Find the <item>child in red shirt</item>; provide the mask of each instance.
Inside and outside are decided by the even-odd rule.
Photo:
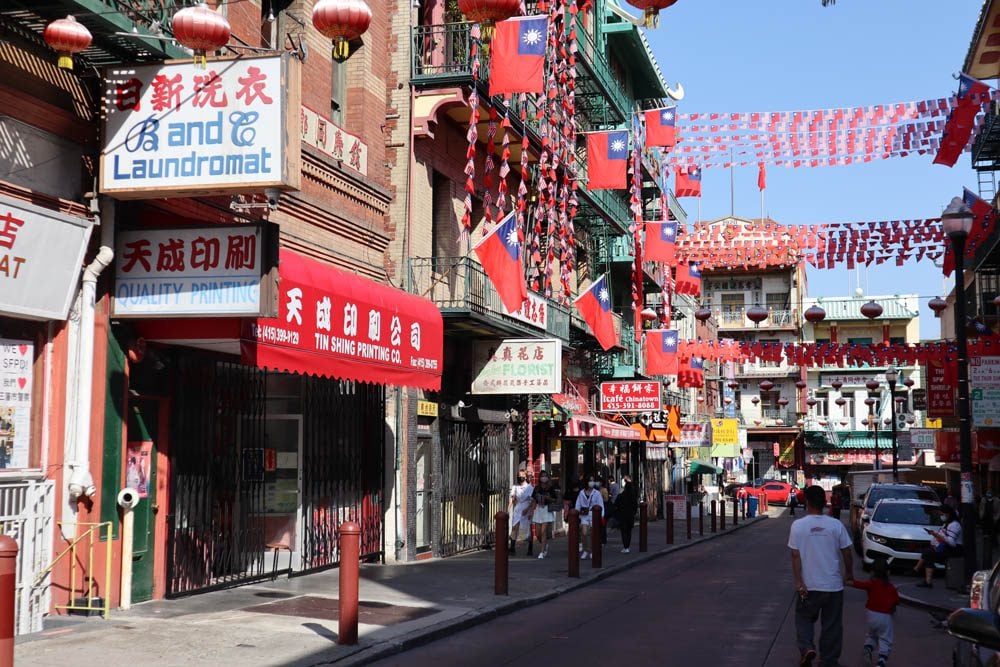
[[[867,591],[866,614],[867,628],[864,652],[864,665],[871,665],[874,652],[878,648],[878,667],[886,667],[893,644],[893,615],[900,600],[896,587],[889,581],[887,560],[876,558],[873,565],[873,575],[869,581],[854,581],[853,586]]]

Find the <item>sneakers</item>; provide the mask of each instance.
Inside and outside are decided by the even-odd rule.
[[[816,651],[810,648],[802,652],[800,658],[800,667],[812,667],[813,661],[816,656]]]
[[[885,656],[879,656],[877,667],[886,667],[887,663],[887,657]]]
[[[547,554],[547,552],[545,551],[539,552],[538,559],[545,559]]]
[[[621,551],[622,554],[628,554],[630,553],[630,549],[628,548],[623,548]]]
[[[863,663],[866,667],[870,667],[872,663],[873,657],[873,646],[865,646],[863,653]]]
[[[590,552],[584,551],[583,551],[580,557],[580,560],[586,560],[590,558],[591,556]]]

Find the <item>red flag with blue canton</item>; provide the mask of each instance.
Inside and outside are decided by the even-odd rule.
[[[649,222],[648,220],[645,224],[646,232],[646,241],[643,259],[647,261],[656,261],[665,263],[669,266],[673,266],[676,262],[675,253],[676,245],[677,221]]]
[[[679,364],[677,384],[678,388],[701,388],[704,384],[704,363],[702,358],[695,357],[681,359]]]
[[[654,109],[645,111],[646,147],[662,147],[671,148],[676,145],[676,106]]]
[[[606,275],[603,275],[574,300],[574,304],[590,327],[595,337],[604,350],[608,350],[619,342],[614,327],[611,306],[610,294],[607,287]]]
[[[989,100],[989,86],[981,81],[970,76],[962,72],[959,77],[958,102],[958,106],[973,105],[980,105]]]
[[[700,168],[694,165],[686,167],[676,167],[675,197],[701,197],[701,181],[702,173]]]
[[[489,92],[490,96],[522,92],[539,94],[544,92],[544,67],[547,39],[548,21],[547,17],[532,16],[511,18],[496,24],[492,48],[493,52],[489,76]]]
[[[677,357],[678,345],[678,334],[676,330],[655,329],[646,331],[646,374],[651,375],[675,375],[678,371],[678,361]]]
[[[486,236],[475,246],[474,250],[488,276],[499,294],[505,308],[512,313],[517,312],[527,298],[527,288],[525,275],[521,260],[521,241],[517,226],[516,212],[512,211]]]
[[[626,189],[626,170],[629,153],[629,138],[627,129],[607,132],[595,132],[587,134],[587,190],[606,189]]]
[[[686,294],[698,297],[701,293],[701,273],[697,264],[682,263],[677,268],[675,283],[675,294]]]

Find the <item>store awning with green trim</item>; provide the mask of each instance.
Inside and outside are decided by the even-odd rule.
[[[711,463],[711,462],[699,459],[694,459],[689,462],[690,468],[690,474],[721,474],[724,472],[722,468]]]
[[[808,431],[805,438],[807,448],[814,449],[831,449],[835,450],[848,449],[868,449],[873,450],[875,446],[875,438],[872,431],[861,430],[863,431],[839,431],[835,433],[837,443],[830,442],[827,431]],[[879,430],[878,437],[880,449],[891,445],[891,431],[885,430]]]

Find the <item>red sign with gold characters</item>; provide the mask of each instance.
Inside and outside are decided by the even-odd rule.
[[[927,399],[928,417],[949,417],[955,415],[955,389],[957,383],[953,364],[946,363],[943,359],[931,359],[927,365],[927,380],[928,384]]]
[[[634,412],[657,411],[662,409],[662,394],[660,382],[640,381],[627,381],[625,382],[605,382],[600,384],[600,403],[602,412]]]

